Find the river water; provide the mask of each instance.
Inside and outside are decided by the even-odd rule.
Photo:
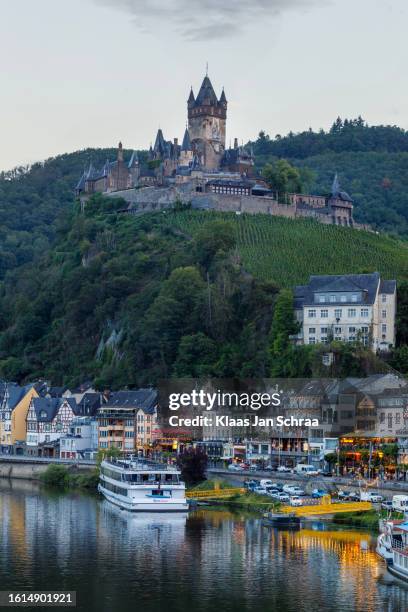
[[[298,531],[282,531],[263,527],[259,519],[223,511],[200,510],[187,515],[129,515],[97,497],[76,492],[62,493],[48,491],[30,482],[0,480],[0,590],[77,590],[77,609],[85,612],[116,611],[171,612],[306,611],[310,612],[381,611],[398,612],[408,610],[408,588],[390,577],[374,550],[375,540],[368,532],[338,530],[332,525],[315,522]]]

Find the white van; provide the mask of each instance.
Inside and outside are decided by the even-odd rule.
[[[269,479],[261,479],[260,482],[260,486],[265,489],[268,487],[272,487],[273,486],[273,482]]]
[[[406,495],[394,495],[392,499],[392,506],[394,511],[408,513],[408,496]]]
[[[311,475],[318,475],[321,471],[314,466],[310,464],[297,464],[295,468],[295,472],[298,474]]]

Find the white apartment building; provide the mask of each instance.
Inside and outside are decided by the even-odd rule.
[[[310,276],[308,285],[296,286],[294,290],[294,298],[295,316],[301,326],[297,341],[302,344],[328,343],[332,340],[347,342],[360,341],[374,351],[385,351],[395,344],[396,288],[396,280],[382,280],[378,272],[367,274]]]

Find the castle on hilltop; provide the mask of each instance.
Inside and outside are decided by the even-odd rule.
[[[94,193],[102,193],[112,197],[123,197],[128,206],[125,212],[134,213],[170,208],[177,202],[190,205],[194,208],[279,215],[290,217],[312,217],[324,223],[356,226],[353,220],[353,203],[349,195],[340,189],[336,174],[330,195],[322,196],[298,194],[276,194],[256,170],[252,146],[239,145],[237,137],[232,145],[226,148],[227,99],[224,89],[218,99],[207,73],[196,98],[191,87],[187,103],[187,125],[180,145],[177,137],[173,141],[164,139],[163,131],[159,127],[154,143],[146,154],[139,155],[135,150],[126,162],[121,142],[118,147],[116,161],[106,161],[102,168],[96,169],[91,162],[89,167],[82,175],[76,187],[76,194],[83,202]]]

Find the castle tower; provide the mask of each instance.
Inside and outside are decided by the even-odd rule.
[[[208,75],[206,74],[196,99],[192,89],[187,103],[188,113],[188,130],[194,155],[197,156],[202,167],[208,170],[218,169],[225,150],[226,126],[227,102],[224,90],[218,100]]]

